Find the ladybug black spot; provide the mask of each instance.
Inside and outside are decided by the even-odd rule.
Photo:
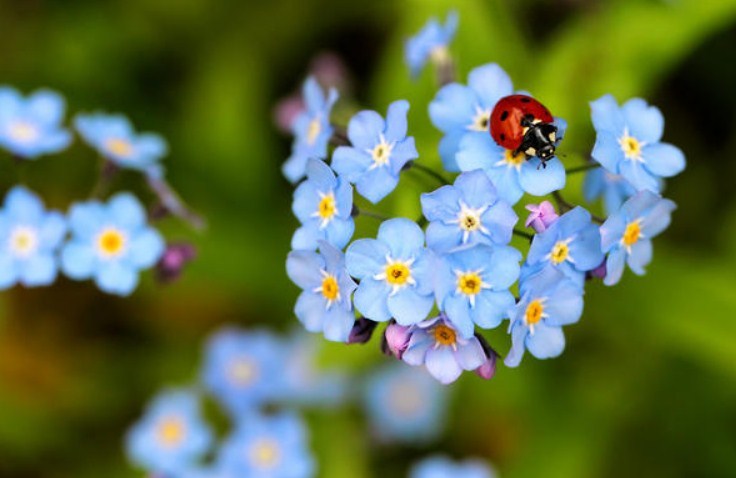
[[[519,100],[524,103],[528,103],[530,102],[530,98],[526,97],[524,97]]]
[[[505,141],[505,134],[501,133],[503,134],[500,134],[500,137],[501,141]]]
[[[500,117],[500,118],[501,121],[505,121],[507,118],[509,114],[508,111],[503,111]]]

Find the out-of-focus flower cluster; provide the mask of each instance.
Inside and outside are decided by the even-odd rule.
[[[177,214],[200,225],[199,217],[188,211],[165,180],[161,161],[168,151],[167,143],[158,135],[149,133],[137,134],[125,116],[97,113],[76,115],[73,124],[81,139],[99,153],[101,160],[99,178],[88,199],[72,203],[66,214],[46,209],[40,196],[21,183],[13,187],[6,195],[0,217],[0,289],[6,289],[18,284],[28,287],[52,285],[60,272],[74,280],[93,280],[100,289],[108,293],[125,296],[133,292],[138,284],[140,271],[157,265],[161,276],[172,278],[178,275],[186,261],[192,258],[192,254],[174,264],[171,258],[172,250],[159,232],[149,224],[163,212]],[[0,148],[6,150],[18,163],[37,159],[42,156],[61,153],[71,145],[74,134],[64,126],[66,108],[65,101],[59,94],[49,90],[40,90],[26,97],[11,87],[0,87]],[[119,192],[102,200],[120,168],[140,171],[157,198],[152,210],[157,214],[149,214],[140,201],[131,192]]]
[[[436,379],[445,384],[455,381],[465,369],[487,379],[494,376],[498,354],[481,333],[506,323],[511,345],[503,363],[516,368],[526,351],[541,359],[559,356],[566,346],[562,327],[580,321],[585,282],[600,277],[607,286],[618,283],[626,266],[640,276],[652,259],[652,239],[667,227],[676,204],[660,195],[665,179],[682,172],[686,163],[681,150],[661,141],[665,124],[661,112],[638,97],[619,106],[610,94],[590,103],[597,137],[586,163],[565,166],[559,158],[545,160],[503,148],[489,135],[490,115],[498,100],[515,92],[510,78],[498,64],[486,64],[471,71],[466,84],[447,80],[447,66],[452,65],[449,46],[458,22],[453,13],[443,28],[434,20],[407,43],[406,60],[415,75],[430,61],[436,68],[442,86],[427,107],[431,121],[442,133],[437,154],[446,172],[438,172],[427,166],[440,161],[420,159],[407,121],[408,101],[391,102],[385,115],[369,110],[356,112],[345,126],[330,122],[331,110],[340,100],[336,89],[323,90],[312,76],[304,84],[303,95],[307,107],[293,123],[294,151],[283,169],[288,179],[297,184],[292,209],[300,224],[293,236],[285,268],[292,281],[302,289],[293,310],[306,329],[333,341],[360,343],[368,341],[379,323],[384,323],[383,351],[413,366],[423,365]],[[391,217],[370,209],[396,190],[404,174],[425,174],[443,185],[420,195],[422,218]],[[588,202],[603,197],[606,216],[600,217],[562,197],[568,175],[587,171],[584,190]],[[375,237],[353,238],[357,220],[382,220]],[[565,135],[566,121],[555,117],[557,147]],[[523,204],[530,213],[521,227],[517,212]],[[450,184],[447,173],[459,173]],[[521,203],[529,195],[541,199]],[[525,239],[511,244],[514,234]]]

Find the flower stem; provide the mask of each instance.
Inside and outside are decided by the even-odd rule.
[[[382,221],[388,220],[389,218],[387,216],[377,213],[361,209],[354,205],[351,214],[353,217],[362,216],[373,218]]]
[[[450,183],[441,175],[435,171],[421,164],[415,162],[407,163],[406,169],[415,169],[421,171],[430,176],[436,180],[443,185],[449,185]]]
[[[601,164],[596,162],[592,162],[581,166],[566,169],[566,174],[575,174],[581,172],[587,171],[593,169],[597,169],[595,168],[601,167]]]
[[[531,241],[533,239],[534,235],[532,234],[516,228],[513,229],[513,234],[527,239]]]
[[[347,131],[344,127],[333,124],[333,133],[330,139],[330,143],[335,146],[347,146],[351,144],[347,135]]]

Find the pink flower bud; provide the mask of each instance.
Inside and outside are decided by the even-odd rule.
[[[548,201],[544,201],[538,205],[532,204],[527,205],[526,209],[531,212],[527,218],[525,224],[526,228],[531,226],[537,233],[542,233],[554,222],[560,217],[556,212],[554,206]]]
[[[157,277],[161,282],[171,282],[178,279],[185,265],[196,257],[196,250],[193,245],[186,243],[177,243],[168,245],[156,267]]]
[[[396,323],[392,322],[386,328],[384,336],[384,352],[392,355],[401,360],[403,354],[407,348],[412,334],[411,327],[402,326]]]
[[[604,279],[607,273],[606,260],[605,258],[602,263],[594,269],[588,272],[589,277],[592,278]]]
[[[480,377],[486,380],[490,380],[495,376],[496,368],[496,363],[498,356],[496,352],[488,343],[483,336],[476,334],[476,336],[482,347],[486,357],[486,361],[481,366],[473,371]]]

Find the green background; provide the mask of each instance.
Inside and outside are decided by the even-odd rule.
[[[444,439],[428,447],[381,446],[373,443],[358,408],[309,413],[313,445],[323,477],[403,476],[412,460],[439,449],[456,457],[482,456],[494,463],[503,477],[736,476],[736,216],[734,178],[736,174],[736,2],[732,0],[401,1],[273,0],[267,3],[194,0],[0,1],[0,82],[28,92],[46,85],[66,95],[71,112],[101,110],[126,112],[140,130],[158,131],[169,140],[172,152],[166,160],[170,181],[209,222],[208,231],[199,235],[170,219],[160,225],[169,238],[194,240],[201,254],[178,284],[156,286],[149,273],[132,299],[103,296],[92,284],[61,280],[51,288],[7,291],[0,295],[0,477],[142,477],[125,462],[121,435],[160,386],[189,383],[195,376],[203,338],[221,323],[262,324],[286,331],[297,322],[290,312],[298,291],[284,275],[284,260],[296,222],[290,215],[291,188],[279,173],[291,144],[273,128],[272,105],[299,87],[313,55],[325,49],[339,53],[352,71],[352,102],[382,112],[393,99],[410,99],[410,133],[416,137],[423,163],[437,166],[438,133],[430,124],[425,110],[437,87],[430,70],[413,82],[403,62],[403,41],[432,16],[457,8],[461,24],[452,48],[463,80],[471,68],[495,60],[510,73],[517,87],[531,92],[571,125],[560,152],[569,166],[577,165],[595,141],[587,103],[609,91],[621,101],[641,95],[661,108],[667,121],[665,140],[681,147],[689,158],[686,172],[668,183],[666,194],[679,204],[671,229],[656,241],[655,259],[644,278],[627,273],[618,287],[589,284],[583,320],[566,329],[567,351],[557,360],[538,361],[528,356],[517,370],[500,369],[496,379],[486,383],[469,373],[453,386],[453,406]],[[50,205],[61,208],[88,195],[98,167],[95,155],[78,141],[66,154],[16,166],[7,155],[0,156],[0,184],[4,191],[20,180],[42,194]],[[321,361],[349,368],[357,378],[383,359],[375,341],[365,346],[327,345]],[[384,212],[417,217],[419,193],[435,185],[410,171],[382,207]],[[508,351],[508,340],[501,330],[488,334],[501,353]],[[115,184],[146,194],[132,173]],[[569,197],[580,201],[580,178],[569,181]],[[360,234],[373,234],[375,222],[360,225]]]

